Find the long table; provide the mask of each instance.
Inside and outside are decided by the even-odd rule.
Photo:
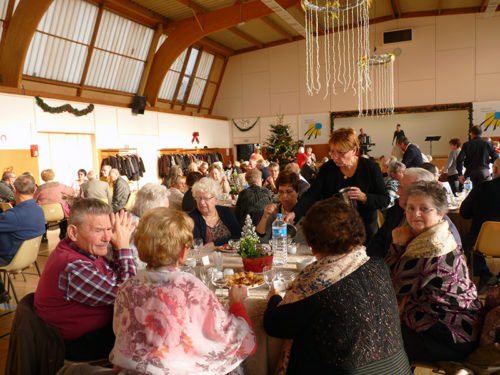
[[[248,358],[242,363],[247,375],[262,375],[273,374],[279,359],[283,340],[267,336],[263,326],[263,318],[267,303],[268,286],[264,284],[256,288],[249,289],[249,296],[244,302],[249,316],[254,328],[257,339],[257,348],[256,353],[252,356]],[[292,255],[288,253],[288,260],[287,265],[274,267],[279,270],[288,270],[298,272],[296,266],[298,259],[313,258],[312,254],[309,247],[305,245],[297,245],[297,254]],[[238,254],[230,253],[224,253],[223,258],[223,268],[231,268],[236,272],[243,270],[243,266],[241,258]],[[197,257],[201,258],[206,255],[210,256],[215,250],[213,247],[206,249],[201,249]]]

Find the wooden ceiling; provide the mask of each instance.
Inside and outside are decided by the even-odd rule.
[[[214,48],[218,48],[218,52],[227,56],[301,39],[303,37],[276,14],[272,13],[246,21],[246,15],[245,4],[260,2],[260,0],[123,0],[133,2],[146,10],[162,17],[173,27],[176,23],[194,19],[199,27],[203,27],[198,17],[226,8],[231,11],[238,20],[237,24],[214,32],[201,40]],[[376,23],[399,18],[433,16],[468,13],[484,12],[488,3],[496,0],[373,0],[370,9],[370,23]],[[285,2],[277,0],[300,24],[304,26],[304,12],[301,7],[299,0]],[[166,30],[168,34],[168,26]]]
[[[166,74],[177,57],[190,46],[202,47],[206,50],[226,57],[237,54],[302,39],[301,35],[260,0],[85,0],[154,29],[156,34],[166,33],[167,38],[157,50],[151,49],[151,55],[144,73],[139,94],[148,96],[148,100],[152,106],[156,105],[161,85]],[[19,88],[21,84],[23,63],[33,35],[41,18],[54,0],[21,0],[16,10],[9,18],[4,28],[0,48],[0,76],[1,84],[8,87]],[[498,11],[498,0],[371,0],[370,15],[370,23],[376,23],[401,18],[484,12],[489,13]],[[304,25],[304,14],[299,0],[273,0],[286,10],[296,24]],[[9,5],[13,6],[15,0],[10,0]],[[268,3],[272,0],[262,0]],[[348,0],[339,0],[343,3]]]

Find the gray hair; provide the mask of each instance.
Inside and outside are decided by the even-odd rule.
[[[122,176],[121,175],[119,170],[115,168],[114,168],[109,171],[110,176],[111,174],[115,174],[118,177]]]
[[[403,198],[404,201],[407,202],[409,197],[416,195],[420,196],[429,197],[432,201],[432,203],[436,209],[439,214],[444,214],[447,212],[448,204],[447,200],[446,191],[437,181],[417,181],[410,184],[404,189]]]
[[[208,193],[212,195],[218,199],[222,193],[222,188],[218,182],[210,178],[204,177],[194,184],[192,188],[192,194],[195,199],[199,198],[199,194]]]
[[[416,178],[416,181],[426,181],[430,182],[431,181],[435,181],[435,176],[430,172],[422,168],[414,167],[405,170],[404,175],[407,176],[412,176]]]
[[[87,214],[90,215],[110,215],[112,211],[110,206],[104,202],[98,199],[94,198],[86,198],[75,201],[71,208],[68,223],[71,225],[77,226],[84,223]]]
[[[246,180],[250,186],[253,185],[257,184],[258,180],[262,180],[262,173],[260,170],[256,169],[251,169],[246,172],[245,177]]]
[[[147,183],[138,191],[135,198],[135,202],[131,212],[138,217],[142,217],[145,212],[151,209],[158,207],[164,207],[167,200],[170,194],[164,185],[161,185],[153,183]]]
[[[97,175],[95,171],[92,170],[88,172],[87,175],[88,180],[95,180],[97,177]]]
[[[390,163],[387,170],[389,174],[396,173],[401,169],[404,170],[406,169],[406,165],[398,161],[397,161]]]
[[[25,174],[21,174],[23,175],[18,176],[14,182],[14,186],[16,190],[19,194],[27,195],[31,195],[34,194],[36,187],[36,183],[33,176],[31,175]]]
[[[2,176],[2,181],[8,181],[11,177],[15,175],[13,172],[9,171],[5,171]]]

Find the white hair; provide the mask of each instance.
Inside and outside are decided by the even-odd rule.
[[[222,188],[218,182],[208,177],[204,177],[194,184],[192,188],[192,194],[195,199],[202,193],[208,193],[212,195],[218,199],[222,193]]]
[[[416,181],[434,181],[435,179],[435,175],[430,172],[422,168],[416,167],[412,167],[414,168],[408,168],[404,171],[404,175],[407,176],[412,176],[416,178]]]
[[[147,183],[137,192],[134,205],[131,211],[135,216],[142,217],[145,212],[151,209],[158,207],[164,207],[168,198],[170,194],[164,185],[161,185],[153,183]]]

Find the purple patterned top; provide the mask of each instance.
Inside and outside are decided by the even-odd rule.
[[[455,343],[464,343],[478,340],[481,326],[481,305],[476,288],[470,279],[465,257],[459,244],[454,250],[442,255],[433,257],[414,257],[404,256],[407,247],[398,246],[393,244],[386,259],[390,269],[393,283],[400,307],[401,318],[403,323],[417,332],[425,331],[439,321],[450,330]],[[418,236],[412,241],[418,241]]]

